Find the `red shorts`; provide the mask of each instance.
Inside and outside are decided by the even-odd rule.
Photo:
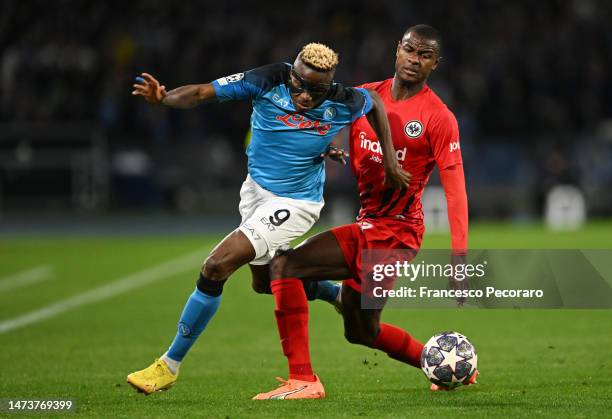
[[[335,236],[343,253],[346,262],[354,278],[343,281],[343,285],[346,285],[361,293],[363,280],[362,275],[362,253],[367,250],[409,249],[419,251],[425,226],[410,223],[403,220],[392,218],[366,218],[354,223],[333,228],[332,232]]]

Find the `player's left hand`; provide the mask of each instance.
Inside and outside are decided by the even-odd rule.
[[[411,179],[411,174],[403,169],[399,164],[398,164],[391,168],[385,167],[385,173],[384,184],[391,187],[398,189],[402,189],[407,188]]]
[[[328,156],[332,160],[342,164],[343,165],[347,165],[346,158],[350,157],[346,151],[340,148],[333,146],[329,146],[326,151],[319,156],[323,158]]]

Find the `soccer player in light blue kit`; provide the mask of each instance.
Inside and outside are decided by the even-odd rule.
[[[248,175],[241,188],[239,209],[242,219],[240,226],[221,241],[212,251],[202,266],[195,290],[188,299],[178,324],[178,331],[168,351],[147,368],[128,375],[127,380],[134,388],[147,394],[166,389],[175,383],[182,360],[215,313],[219,305],[224,283],[236,269],[248,263],[251,269],[253,287],[257,293],[269,293],[269,262],[277,251],[288,248],[290,242],[306,233],[318,219],[324,203],[322,198],[325,175],[323,156],[328,154],[331,141],[340,130],[365,114],[380,138],[383,153],[395,156],[384,106],[376,92],[358,88],[347,88],[332,81],[339,56],[323,44],[312,43],[303,47],[292,65],[285,63],[272,64],[218,79],[211,83],[183,86],[168,92],[153,76],[144,72],[134,85],[133,95],[142,96],[150,103],[185,109],[204,103],[251,99],[253,108],[251,117],[252,139],[247,151],[248,161]],[[406,187],[410,177],[392,158],[393,163],[385,165],[386,183],[397,188]],[[318,283],[318,288],[312,288],[313,281],[305,290],[312,297],[334,302],[338,294],[338,286],[330,282]],[[343,159],[343,152],[334,152],[332,158]]]

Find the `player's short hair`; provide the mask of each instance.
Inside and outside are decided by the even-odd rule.
[[[429,25],[425,24],[418,24],[410,27],[405,31],[404,35],[405,35],[411,32],[417,35],[422,38],[436,42],[438,46],[438,55],[441,51],[442,47],[442,37],[440,32],[435,28]]]
[[[339,61],[338,54],[326,45],[319,43],[309,43],[302,48],[298,56],[304,64],[317,71],[325,72],[332,71],[338,65]]]

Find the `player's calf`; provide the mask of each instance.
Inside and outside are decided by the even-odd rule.
[[[342,312],[344,324],[344,336],[349,343],[361,345],[369,347],[373,347],[380,330],[380,318],[381,310],[361,310],[361,294],[347,286],[342,288]]]
[[[378,331],[371,328],[366,327],[362,327],[362,325],[353,323],[349,320],[348,322],[345,316],[345,327],[344,334],[345,338],[349,343],[354,344],[361,345],[369,347],[374,347],[374,343],[378,334]]]
[[[345,330],[344,334],[345,338],[349,343],[354,344],[361,345],[369,347],[373,347],[374,342],[375,340],[375,336],[363,334],[359,331]]]
[[[272,293],[269,282],[263,283],[254,279],[252,281],[252,289],[258,294],[272,294]]]
[[[252,282],[251,286],[254,291],[259,294],[271,294],[270,281],[270,272],[269,265],[258,265],[248,264],[251,271]]]
[[[392,325],[380,322],[381,310],[361,310],[361,294],[348,286],[343,288],[342,298],[343,302],[343,313],[345,329],[345,336],[349,342],[366,346],[383,351],[390,357],[404,363],[420,368],[420,356],[423,344],[402,329]]]

